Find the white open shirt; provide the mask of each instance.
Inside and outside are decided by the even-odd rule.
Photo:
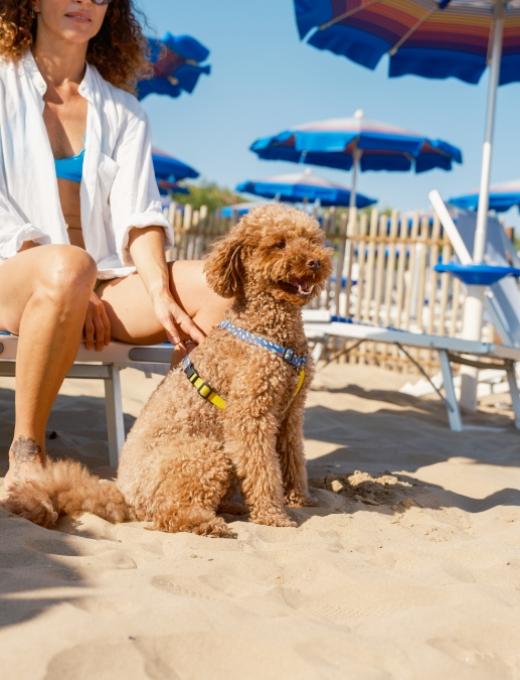
[[[165,228],[166,246],[173,246],[173,232],[161,209],[161,203],[151,158],[151,142],[147,117],[135,97],[105,81],[94,66],[88,65],[78,91],[88,102],[83,173],[80,190],[81,220],[85,248],[97,264],[99,278],[122,276],[134,270],[128,248],[129,229],[156,225]],[[0,262],[16,254],[24,241],[31,240],[41,244],[68,244],[69,240],[59,196],[53,155],[43,118],[45,83],[31,52],[27,51],[18,62],[0,59]]]

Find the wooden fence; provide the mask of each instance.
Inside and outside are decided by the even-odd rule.
[[[328,210],[321,215],[320,221],[329,241],[334,248],[336,276],[332,277],[320,298],[312,303],[313,307],[326,307],[343,317],[351,317],[359,322],[393,327],[432,334],[456,336],[460,334],[465,290],[458,280],[446,274],[437,274],[432,267],[440,260],[447,262],[452,258],[452,249],[438,220],[430,215],[410,214],[381,214],[376,210],[361,213],[349,224],[347,211]],[[202,258],[213,240],[225,233],[234,221],[211,214],[205,209],[193,210],[187,205],[183,210],[172,205],[169,215],[176,234],[175,258]],[[366,342],[348,353],[346,360],[353,362],[379,365],[395,370],[414,370],[412,365],[397,347],[381,343]],[[436,355],[429,350],[410,350],[426,371],[436,370]],[[345,342],[336,340],[329,349],[340,355]]]

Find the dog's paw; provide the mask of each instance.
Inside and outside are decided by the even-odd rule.
[[[296,508],[317,506],[318,502],[316,498],[308,494],[306,494],[292,490],[285,495],[284,502],[287,506]]]
[[[254,523],[270,526],[283,527],[296,527],[297,523],[289,517],[286,513],[273,511],[274,512],[265,512],[251,515],[251,518]]]
[[[192,529],[193,533],[200,535],[213,537],[226,538],[236,538],[237,534],[230,528],[223,518],[219,517],[216,517],[197,526]]]

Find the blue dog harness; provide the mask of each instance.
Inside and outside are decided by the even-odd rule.
[[[233,324],[227,319],[218,324],[217,328],[222,328],[243,341],[263,348],[277,355],[298,372],[295,389],[289,402],[289,405],[302,388],[305,378],[305,372],[304,367],[307,361],[307,355],[298,355],[291,349],[278,344],[262,336],[250,332]],[[181,362],[182,368],[189,380],[197,390],[200,396],[220,409],[226,409],[227,402],[200,376],[187,355]]]
[[[254,334],[240,327],[236,326],[226,319],[218,324],[218,327],[224,329],[245,342],[259,346],[278,355],[285,361],[290,364],[293,368],[298,369],[302,368],[307,363],[307,355],[300,356],[295,353],[291,348],[287,348],[259,335]]]

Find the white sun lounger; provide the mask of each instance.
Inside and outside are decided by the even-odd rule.
[[[520,347],[520,291],[517,280],[510,275],[487,287],[485,295],[486,311],[504,343],[514,347]],[[455,254],[462,265],[473,264],[472,256],[476,223],[476,216],[473,212],[457,210],[456,221],[452,218],[438,191],[432,191],[429,195],[430,200],[453,247]],[[485,255],[485,262],[489,264],[520,267],[520,262],[510,241],[505,234],[501,223],[496,217],[488,216]]]
[[[130,367],[149,373],[155,372],[166,373],[170,366],[172,346],[167,343],[157,345],[135,346],[116,342],[112,342],[101,351],[88,350],[82,345],[73,366],[67,376],[72,378],[103,379],[105,387],[105,404],[108,440],[109,460],[111,466],[117,467],[119,453],[124,442],[125,435],[121,393],[120,370]],[[0,375],[6,377],[14,377],[18,337],[3,332],[0,336]]]
[[[491,287],[493,294],[486,297],[486,303],[499,332],[508,344],[500,344],[468,340],[457,338],[419,333],[352,322],[313,320],[311,316],[304,318],[306,335],[313,339],[323,339],[329,336],[355,340],[354,346],[366,341],[396,344],[410,358],[428,379],[422,368],[407,352],[406,347],[427,348],[437,352],[442,375],[444,395],[441,394],[436,386],[432,385],[446,405],[449,423],[452,430],[461,432],[463,425],[453,381],[452,364],[464,364],[479,368],[489,368],[505,371],[511,395],[515,425],[520,430],[520,394],[517,386],[515,365],[520,359],[520,297],[516,283],[508,278]],[[463,240],[441,199],[438,194],[432,194],[434,206],[450,238],[459,241],[454,247],[456,253]],[[511,314],[511,307],[517,307],[516,314]],[[470,257],[468,261],[461,260],[463,264],[472,262]],[[447,219],[451,222],[449,230],[446,223]]]

